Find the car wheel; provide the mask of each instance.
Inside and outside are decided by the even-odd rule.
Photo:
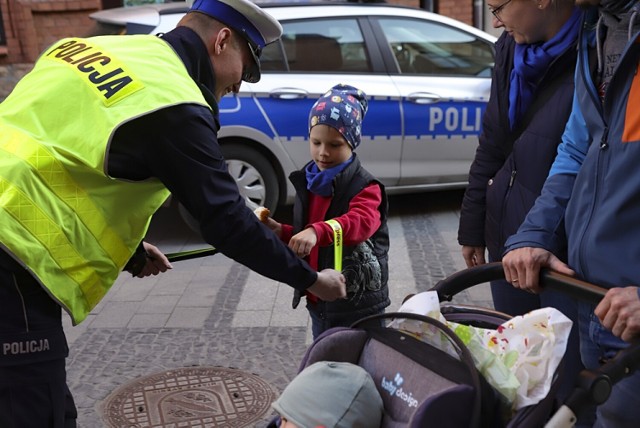
[[[266,157],[256,150],[251,148],[246,145],[234,144],[227,144],[222,146],[222,151],[228,166],[229,172],[237,183],[240,193],[245,199],[248,206],[253,209],[259,206],[263,206],[267,208],[273,213],[277,207],[279,195],[279,186],[277,177],[274,169]]]

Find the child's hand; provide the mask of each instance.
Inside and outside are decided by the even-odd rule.
[[[305,257],[309,255],[312,249],[317,243],[317,236],[315,230],[311,227],[305,229],[297,234],[293,236],[289,242],[289,246],[300,258]]]

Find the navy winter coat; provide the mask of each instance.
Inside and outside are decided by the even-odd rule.
[[[500,261],[506,239],[517,230],[540,192],[556,154],[557,148],[572,106],[576,52],[575,45],[568,49],[553,62],[540,82],[532,104],[520,123],[512,131],[508,117],[510,74],[512,69],[515,43],[514,39],[505,32],[496,43],[496,64],[494,68],[490,98],[483,119],[483,127],[475,157],[469,173],[469,184],[463,199],[458,237],[459,245],[487,246],[490,261]]]

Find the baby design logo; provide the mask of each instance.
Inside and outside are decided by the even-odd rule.
[[[400,373],[397,373],[394,379],[396,385],[401,386],[404,381],[405,380],[401,377]]]
[[[411,392],[405,392],[401,386],[405,381],[400,373],[396,373],[395,378],[387,380],[385,376],[382,377],[381,384],[381,388],[389,393],[391,397],[395,397],[400,399],[406,403],[408,407],[413,408],[417,408],[418,402],[413,396]]]

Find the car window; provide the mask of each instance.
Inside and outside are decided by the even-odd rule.
[[[490,44],[479,39],[472,34],[435,22],[428,22],[411,19],[383,18],[379,22],[385,37],[396,59],[400,73],[408,74],[454,75],[463,76],[490,76],[494,60],[493,48]]]
[[[261,59],[261,63],[263,71],[293,71],[358,73],[371,71],[369,56],[365,48],[364,41],[360,28],[356,19],[318,19],[283,23],[283,34],[279,42],[271,44],[264,49]]]

